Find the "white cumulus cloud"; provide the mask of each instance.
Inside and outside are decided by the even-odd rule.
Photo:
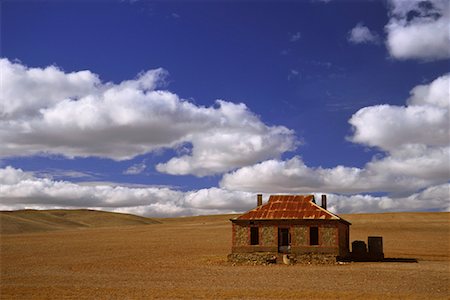
[[[333,212],[358,213],[383,212],[421,211],[450,211],[450,203],[449,199],[450,191],[450,184],[441,184],[443,185],[432,186],[413,194],[403,197],[390,197],[386,196],[378,197],[367,195],[355,195],[349,196],[332,194],[328,194],[327,205],[328,209]]]
[[[390,0],[390,19],[385,28],[387,35],[387,39],[386,43],[391,56],[398,59],[411,59],[432,60],[445,59],[450,57],[450,3],[448,0],[430,0],[426,1],[416,0]]]
[[[79,207],[131,213],[149,216],[173,216],[206,214],[231,213],[244,210],[252,206],[255,202],[255,197],[253,193],[230,191],[218,188],[204,189],[196,191],[183,192],[161,187],[129,187],[117,185],[113,186],[109,184],[82,185],[65,181],[56,181],[49,178],[39,178],[28,172],[8,166],[0,169],[0,210],[26,209],[79,208]]]
[[[0,62],[2,91],[0,101],[0,157],[44,154],[59,154],[69,157],[84,157],[93,156],[124,160],[159,149],[174,148],[186,143],[193,145],[191,154],[173,158],[166,163],[158,164],[158,170],[172,174],[192,174],[201,176],[224,172],[244,165],[279,156],[283,153],[296,147],[294,132],[282,126],[269,126],[265,124],[243,104],[237,104],[218,99],[215,105],[208,107],[198,106],[180,98],[170,91],[159,89],[168,73],[164,69],[156,69],[141,73],[136,78],[116,84],[101,82],[98,76],[88,71],[66,73],[54,66],[43,68],[29,68],[20,63],[1,58]]]
[[[269,160],[250,166],[243,167],[231,173],[225,174],[220,182],[220,186],[227,189],[255,192],[280,193],[312,193],[319,190],[324,192],[349,194],[354,193],[383,192],[413,192],[431,185],[446,183],[450,178],[450,172],[449,168],[450,160],[450,149],[446,148],[423,153],[414,154],[408,153],[408,157],[401,157],[399,154],[370,162],[363,168],[339,166],[332,168],[315,168],[309,167],[297,156],[287,160]]]
[[[145,160],[144,162],[139,163],[131,166],[124,171],[123,174],[128,175],[134,175],[141,174],[147,167],[146,162],[145,164]]]
[[[419,85],[411,90],[411,96],[408,100],[408,106],[378,105],[364,108],[360,110],[352,116],[349,122],[353,127],[355,133],[349,139],[354,142],[376,147],[389,151],[406,144],[423,144],[431,146],[445,146],[450,144],[450,134],[449,130],[450,126],[449,110],[450,104],[450,75],[447,74],[436,79],[428,85]]]
[[[256,194],[247,192],[233,191],[220,188],[211,188],[185,192],[159,187],[128,187],[118,185],[114,186],[105,184],[82,185],[64,181],[57,181],[47,178],[39,178],[30,173],[11,167],[0,168],[0,210],[33,209],[85,208],[128,213],[152,217],[161,217],[236,213],[246,211],[256,206]],[[368,195],[355,195],[347,196],[328,193],[328,209],[336,213],[348,213],[394,211],[416,211],[425,210],[446,211],[450,210],[448,198],[450,183],[430,187],[416,193],[401,197],[376,197]],[[265,202],[269,195],[264,195]],[[319,192],[316,197],[321,197]]]
[[[200,176],[216,173],[238,166],[244,166],[256,161],[261,161],[269,157],[278,156],[286,151],[293,150],[294,144],[291,138],[292,132],[284,127],[273,127],[268,130],[267,126],[259,122],[254,118],[248,115],[245,105],[240,106],[240,111],[234,107],[234,104],[224,103],[224,109],[227,110],[227,106],[232,105],[232,113],[236,114],[233,118],[232,124],[223,124],[223,127],[208,130],[206,134],[199,134],[192,137],[191,141],[194,146],[190,155],[173,158],[166,163],[161,163],[156,166],[158,171],[171,174],[178,175],[194,174]]]
[[[376,44],[380,42],[380,38],[378,34],[376,32],[372,31],[361,23],[358,23],[355,27],[350,30],[347,38],[349,42],[356,44],[366,43],[371,44]]]
[[[220,183],[223,188],[249,191],[310,193],[318,190],[331,193],[363,193],[372,192],[411,193],[430,186],[444,184],[450,181],[450,136],[449,111],[450,103],[449,88],[450,76],[445,74],[426,85],[420,85],[413,88],[407,106],[380,105],[363,108],[354,114],[349,121],[354,130],[353,136],[349,137],[350,141],[372,147],[377,147],[386,153],[383,157],[376,156],[362,168],[339,166],[333,168],[309,167],[297,156],[287,160],[272,159],[253,165],[244,167],[224,175]]]

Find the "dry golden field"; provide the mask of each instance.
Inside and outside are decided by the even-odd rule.
[[[230,248],[231,231],[229,219],[233,216],[215,216],[180,218],[152,220],[128,215],[122,216],[104,214],[93,217],[86,211],[78,211],[70,216],[59,214],[60,221],[52,216],[38,216],[40,212],[29,212],[32,216],[16,218],[1,213],[1,299],[239,299],[449,299],[450,257],[449,249],[450,213],[406,213],[341,215],[352,223],[351,240],[360,239],[367,240],[367,235],[382,235],[384,239],[384,249],[386,257],[402,257],[417,258],[419,263],[351,263],[340,265],[305,265],[233,266],[225,261]]]

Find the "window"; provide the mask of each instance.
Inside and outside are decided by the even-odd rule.
[[[253,245],[258,245],[259,243],[259,228],[257,227],[250,227],[250,244]]]
[[[310,227],[310,245],[319,245],[318,227],[316,226],[312,227]]]

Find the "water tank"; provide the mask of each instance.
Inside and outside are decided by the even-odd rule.
[[[384,258],[383,247],[383,242],[382,237],[378,236],[369,236],[368,239],[368,247],[369,255],[371,259],[381,260]]]
[[[354,260],[365,260],[367,257],[367,249],[366,244],[364,241],[356,240],[352,242],[352,251],[351,255]]]

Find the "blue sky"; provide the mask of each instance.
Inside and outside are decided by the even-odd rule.
[[[153,215],[182,215],[241,211],[253,207],[254,193],[328,193],[331,207],[337,212],[416,210],[448,210],[450,177],[448,119],[449,21],[447,1],[305,1],[284,2],[222,1],[1,1],[2,98],[0,104],[0,169],[4,174],[0,179],[2,209],[68,207],[86,207]]]

